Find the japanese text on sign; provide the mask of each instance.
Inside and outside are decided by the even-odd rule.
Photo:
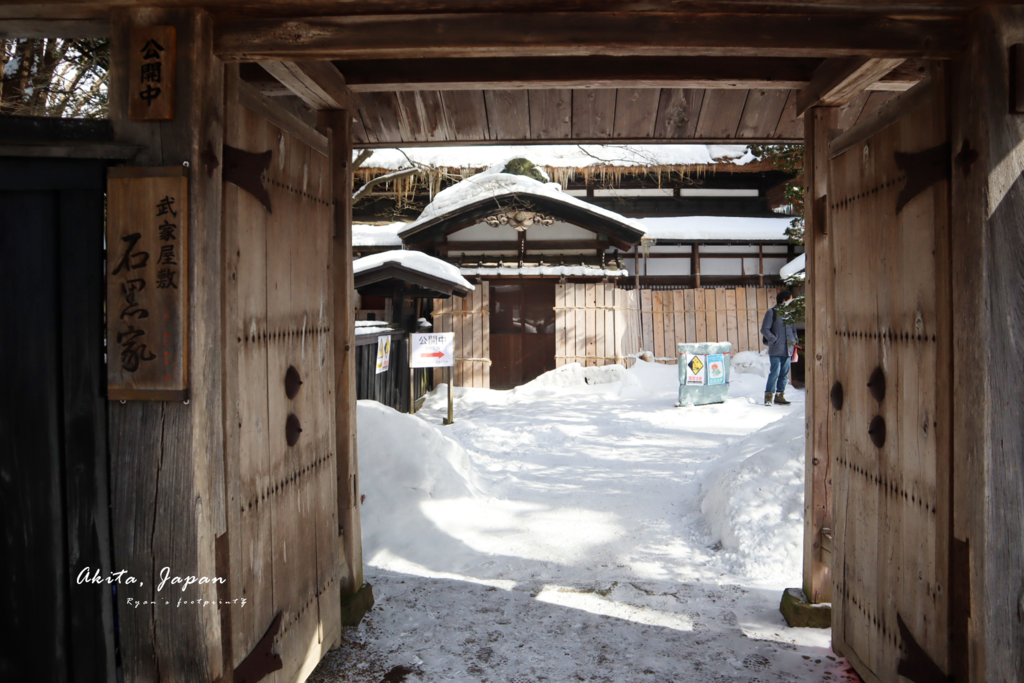
[[[416,333],[412,335],[410,368],[427,368],[452,367],[454,359],[454,333]]]
[[[164,168],[118,168],[110,170],[108,182],[108,275],[107,279],[108,323],[108,397],[112,399],[172,400],[186,397],[187,348],[185,295],[187,232],[186,228],[187,182],[180,167]]]
[[[129,116],[130,120],[153,121],[170,120],[174,118],[174,108],[176,45],[176,29],[172,26],[132,27],[130,44],[129,93]]]

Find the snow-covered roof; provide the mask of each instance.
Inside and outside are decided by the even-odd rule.
[[[625,277],[629,274],[626,270],[618,269],[602,268],[597,266],[577,265],[573,266],[567,265],[551,266],[527,266],[523,267],[507,266],[492,267],[488,266],[467,266],[459,268],[461,273],[468,276],[555,276],[578,277]]]
[[[804,272],[806,267],[806,263],[805,254],[801,254],[780,269],[780,277],[784,280],[789,278],[797,274]]]
[[[411,167],[414,163],[437,167],[469,169],[490,167],[497,164],[503,165],[513,158],[526,157],[539,167],[562,168],[586,168],[594,166],[638,167],[647,166],[688,166],[727,163],[745,165],[754,159],[745,145],[704,145],[700,144],[678,145],[610,145],[475,146],[453,147],[428,147],[374,150],[373,155],[362,164],[364,168],[394,170]]]
[[[659,217],[638,219],[645,232],[645,239],[666,240],[697,240],[773,241],[787,241],[785,232],[792,221],[791,217],[770,218],[752,217],[708,216],[685,216],[683,217]]]
[[[398,234],[409,225],[405,222],[398,222],[386,225],[358,224],[352,224],[353,240],[353,247],[402,247],[402,241]]]
[[[420,216],[401,233],[404,237],[415,232],[421,227],[458,212],[462,209],[493,199],[514,195],[526,198],[533,197],[553,200],[595,216],[599,216],[631,230],[641,232],[645,229],[639,222],[582,200],[563,192],[559,184],[543,182],[521,175],[502,173],[506,162],[503,161],[438,193],[432,202],[426,206]],[[493,208],[498,209],[499,205],[496,201]]]
[[[476,288],[461,275],[457,267],[442,260],[418,251],[393,250],[370,255],[353,260],[353,271],[356,276],[369,271],[389,264],[396,263],[403,268],[420,273],[428,277],[444,281],[464,290],[471,291]]]
[[[370,335],[378,335],[396,331],[386,321],[368,320],[357,320],[355,323],[355,333],[357,336]]]

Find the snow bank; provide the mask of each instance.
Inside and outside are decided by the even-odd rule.
[[[757,375],[761,377],[767,377],[770,370],[770,361],[766,353],[761,353],[747,351],[734,354],[732,358],[731,367],[731,373],[741,373]]]
[[[788,239],[785,232],[792,221],[791,217],[771,218],[716,216],[684,216],[682,217],[656,217],[639,219],[648,239],[675,240],[721,240],[784,241]]]
[[[801,420],[786,419],[776,421],[734,444],[706,475],[702,487],[701,511],[710,529],[713,540],[721,543],[725,560],[732,571],[768,584],[799,585],[802,562],[802,532],[804,480],[804,424]]]
[[[359,400],[357,406],[357,426],[361,489],[365,498],[363,510],[363,546],[367,558],[385,549],[398,554],[422,548],[424,540],[438,534],[433,524],[427,520],[419,509],[423,502],[433,499],[471,497],[477,489],[477,479],[470,456],[458,442],[442,434],[439,428],[416,417],[403,414],[375,401]]]
[[[404,267],[457,285],[471,291],[476,288],[460,274],[458,267],[437,258],[418,251],[404,250],[395,250],[369,255],[353,261],[353,272],[357,275],[390,262],[396,262]]]

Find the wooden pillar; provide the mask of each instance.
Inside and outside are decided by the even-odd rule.
[[[953,410],[953,512],[950,577],[951,674],[959,681],[1019,681],[1024,671],[1024,423],[1019,414],[1024,401],[1024,366],[1020,361],[1024,347],[1024,273],[1024,180],[1024,116],[1012,113],[1015,101],[1024,94],[1021,70],[1012,67],[1013,46],[1024,42],[1024,8],[986,6],[971,16],[968,48],[963,59],[955,63],[952,98],[952,230]]]
[[[695,278],[695,288],[700,289],[701,285],[700,246],[698,243],[694,243],[691,250],[692,271]]]
[[[343,598],[354,594],[363,586],[363,572],[356,430],[356,378],[354,321],[355,301],[354,275],[352,264],[352,163],[351,114],[345,110],[321,111],[317,117],[322,125],[330,128],[332,176],[334,187],[335,217],[334,252],[334,333],[336,380],[335,385],[335,406],[338,465],[339,529],[346,566],[341,579],[341,594]]]
[[[213,24],[202,9],[115,9],[111,15],[110,115],[117,140],[144,146],[132,164],[144,166],[188,166],[188,208],[190,239],[188,258],[189,326],[189,403],[147,401],[111,402],[109,413],[114,566],[142,582],[118,586],[118,608],[124,681],[210,682],[225,676],[216,583],[156,593],[161,570],[166,567],[172,576],[229,576],[227,570],[215,561],[215,538],[226,532],[223,442],[221,274],[221,165],[203,165],[203,152],[208,148],[220,157],[223,111],[223,65],[213,54]],[[130,34],[132,26],[173,25],[177,34],[176,106],[173,120],[163,122],[137,122],[128,120]],[[186,605],[129,608],[126,600],[153,600],[157,598],[210,601],[206,606]]]
[[[832,528],[831,473],[829,446],[829,395],[832,357],[829,351],[831,343],[829,313],[831,308],[832,286],[831,249],[827,234],[828,148],[830,132],[838,127],[838,109],[834,107],[813,107],[805,113],[805,147],[804,174],[806,181],[805,195],[806,307],[806,417],[803,590],[811,603],[831,602],[830,566],[822,558],[822,528]]]

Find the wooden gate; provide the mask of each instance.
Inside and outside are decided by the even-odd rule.
[[[237,70],[228,69],[226,85],[225,157],[236,147],[235,162],[248,166],[238,175],[229,175],[232,159],[226,158],[224,193],[225,284],[226,450],[228,498],[229,598],[233,600],[228,627],[234,668],[246,657],[280,615],[274,650],[281,656],[285,668],[264,680],[281,682],[303,680],[340,634],[339,576],[344,565],[339,537],[334,411],[333,307],[330,264],[333,222],[331,177],[325,138],[282,113],[237,78]],[[260,182],[262,158],[246,154],[270,154]],[[287,381],[294,370],[302,384]]]
[[[435,299],[433,303],[433,332],[454,332],[455,384],[460,387],[490,388],[491,376],[489,310],[489,283],[485,281],[476,284],[475,289],[464,298],[453,296],[447,299]],[[435,372],[435,385],[447,381],[447,371]]]
[[[834,490],[833,635],[835,649],[853,661],[859,673],[895,682],[902,648],[918,671],[923,665],[913,642],[943,671],[949,671],[948,654],[952,364],[951,343],[949,138],[944,90],[939,79],[927,101],[869,138],[835,150],[829,166],[828,228],[834,277],[832,306],[824,332],[831,341],[831,410],[828,428]]]

